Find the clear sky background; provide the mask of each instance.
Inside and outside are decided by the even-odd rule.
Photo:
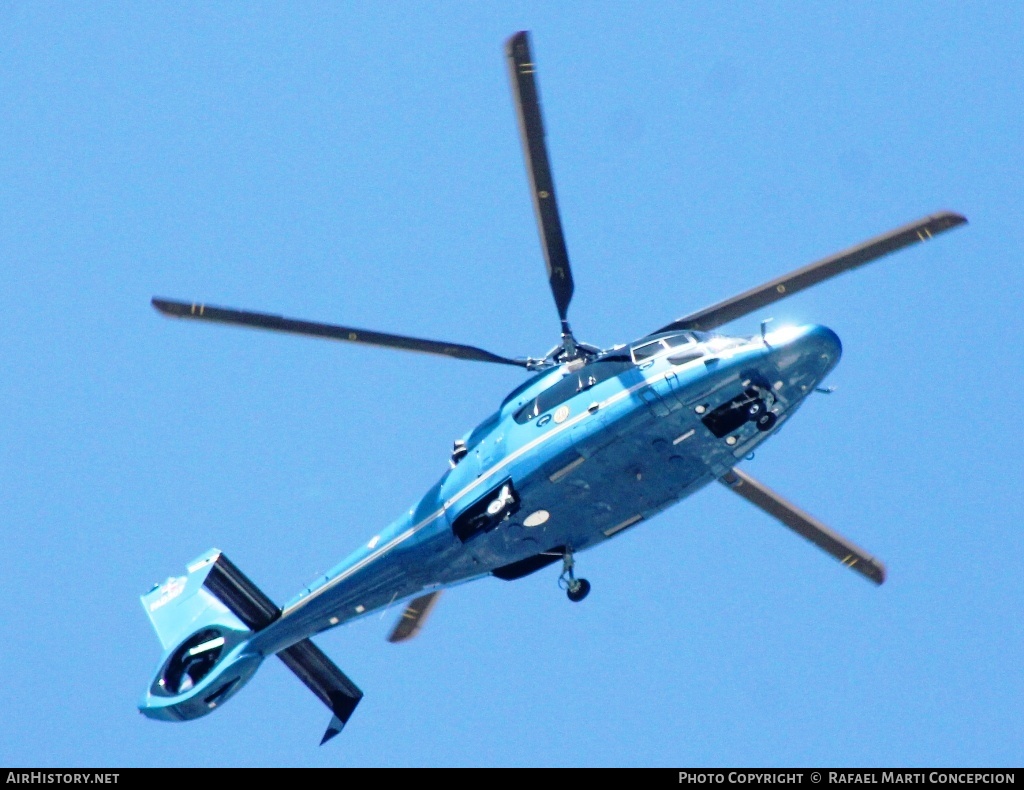
[[[1015,3],[895,3],[6,3],[0,10],[0,494],[4,576],[0,601],[0,764],[24,766],[1020,766],[1024,764],[1022,362],[1024,11]],[[971,224],[831,281],[726,327],[738,334],[756,334],[759,318],[830,325],[845,343],[831,396],[817,396],[743,468],[886,561],[890,579],[879,589],[717,485],[578,560],[594,591],[580,606],[565,601],[554,567],[512,584],[489,578],[446,592],[420,637],[402,646],[385,643],[399,608],[323,634],[316,641],[367,694],[342,736],[318,748],[329,713],[278,661],[268,661],[244,691],[212,716],[185,725],[149,721],[135,710],[161,653],[138,597],[211,546],[220,548],[274,599],[282,603],[408,507],[445,471],[452,441],[488,415],[523,376],[510,368],[166,319],[149,307],[153,294],[477,345],[505,355],[542,355],[558,341],[558,324],[541,257],[503,53],[506,36],[531,29],[551,159],[577,289],[570,316],[579,339],[602,346],[635,339],[677,317],[902,224],[945,208],[966,214]]]

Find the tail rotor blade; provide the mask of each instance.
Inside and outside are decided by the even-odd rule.
[[[574,284],[558,209],[545,139],[545,134],[535,73],[536,67],[531,53],[528,32],[520,31],[506,41],[506,50],[513,94],[531,189],[533,204],[536,216],[550,284],[561,321],[566,324],[569,304],[573,294]]]

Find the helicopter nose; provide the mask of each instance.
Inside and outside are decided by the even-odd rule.
[[[823,361],[827,361],[830,367],[837,363],[842,353],[842,345],[839,337],[834,331],[824,325],[811,325],[803,327],[804,331],[801,340],[801,344],[804,348],[805,353],[814,353]]]
[[[799,361],[812,362],[820,375],[824,375],[838,363],[842,352],[842,344],[837,334],[827,327],[820,325],[806,325],[797,327],[784,327],[769,334],[764,338],[770,347],[781,353],[780,362],[781,367],[787,368]]]

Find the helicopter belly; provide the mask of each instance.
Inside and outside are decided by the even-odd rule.
[[[556,457],[517,483],[518,507],[516,513],[485,534],[467,542],[466,547],[483,566],[500,567],[533,555],[566,546],[581,550],[622,532],[714,480],[696,444],[686,448],[673,447],[670,440],[639,430],[617,436],[587,457],[574,448]]]
[[[616,408],[600,409],[565,432],[558,445],[549,449],[546,461],[530,469],[525,463],[509,471],[518,499],[516,511],[494,528],[467,542],[467,548],[482,565],[501,566],[566,545],[578,551],[621,533],[703,487],[737,463],[729,449],[705,438],[710,435],[693,409],[684,408],[686,393],[678,389],[643,387]]]
[[[778,422],[791,415],[821,371],[789,370],[784,387],[772,387],[781,372],[775,355],[760,350],[736,358],[648,372],[648,376],[619,397],[571,406],[579,415],[545,446],[542,461],[531,455],[505,467],[494,479],[494,488],[480,498],[478,509],[499,500],[502,483],[510,482],[515,491],[515,509],[494,508],[498,517],[475,534],[461,534],[468,552],[479,566],[502,569],[548,551],[582,550],[621,533],[679,501],[726,473],[770,435],[747,417],[744,410],[753,393],[773,388]]]

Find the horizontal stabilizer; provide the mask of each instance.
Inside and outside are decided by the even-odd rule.
[[[363,696],[363,692],[309,639],[305,639],[282,651],[277,654],[286,665],[331,711],[333,716],[321,741],[321,745],[340,733]]]
[[[876,584],[882,584],[887,576],[884,564],[869,555],[865,551],[803,511],[788,502],[769,488],[738,469],[733,469],[719,479],[725,486],[833,556],[846,566],[860,573]]]
[[[260,630],[276,620],[280,615],[280,609],[243,573],[223,554],[218,551],[210,572],[204,582],[204,586],[229,608],[248,627],[254,631]]]
[[[416,598],[407,605],[388,637],[388,642],[395,643],[406,641],[412,638],[418,634],[437,601],[441,591],[435,591]]]

